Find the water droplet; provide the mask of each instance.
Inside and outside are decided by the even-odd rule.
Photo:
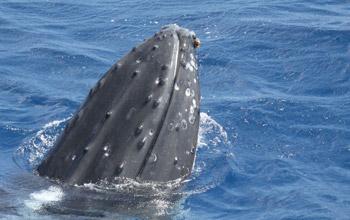
[[[177,92],[179,89],[179,87],[177,83],[176,82],[174,88]]]
[[[135,130],[135,135],[137,136],[141,134],[143,130],[143,125],[142,124],[138,126]]]
[[[103,148],[104,151],[108,151],[109,149],[109,145],[105,145]]]
[[[185,92],[186,97],[187,96],[190,96],[190,89],[188,87]]]

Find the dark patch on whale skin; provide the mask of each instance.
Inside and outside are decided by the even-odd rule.
[[[86,100],[70,121],[56,143],[54,148],[37,168],[39,175],[57,179],[70,184],[80,184],[118,177],[124,177],[141,180],[166,182],[188,176],[191,172],[194,161],[197,142],[199,123],[199,103],[200,99],[195,51],[193,44],[194,34],[175,25],[169,25],[137,47],[115,64],[111,68],[98,82],[90,92]]]

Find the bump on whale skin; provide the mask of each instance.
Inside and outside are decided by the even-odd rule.
[[[52,150],[37,168],[38,174],[70,184],[80,184],[123,177],[146,181],[164,182],[187,177],[191,172],[194,163],[199,125],[199,107],[200,97],[197,72],[198,66],[193,42],[197,39],[194,33],[175,25],[169,25],[164,27],[152,37],[133,49],[110,69],[91,90],[85,101],[77,112],[69,122]]]

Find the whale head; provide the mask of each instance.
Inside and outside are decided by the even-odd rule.
[[[152,37],[135,47],[131,51],[112,66],[90,91],[85,101],[74,115],[57,141],[54,147],[37,169],[39,175],[55,179],[71,184],[79,184],[124,178],[129,178],[144,181],[152,181],[163,182],[186,178],[191,172],[195,157],[199,124],[199,113],[200,95],[198,77],[198,65],[196,57],[196,48],[200,46],[200,41],[193,32],[175,25],[169,25],[164,27]]]

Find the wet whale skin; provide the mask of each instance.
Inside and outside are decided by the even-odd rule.
[[[168,25],[152,37],[133,49],[113,66],[108,71],[91,90],[85,101],[70,121],[52,149],[36,170],[39,175],[62,181],[71,184],[95,183],[101,180],[111,180],[124,177],[143,181],[152,181],[163,182],[186,178],[191,172],[195,158],[199,124],[199,109],[200,95],[198,79],[198,67],[194,42],[196,38],[194,33],[175,25]]]

